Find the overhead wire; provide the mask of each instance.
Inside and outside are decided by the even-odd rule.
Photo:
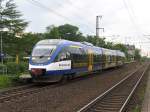
[[[34,0],[28,0],[29,2],[36,6],[44,9],[48,11],[49,12],[53,13],[53,14],[62,18],[66,20],[71,21],[70,19],[62,15],[51,8],[49,7],[47,7],[38,1]]]
[[[130,20],[133,25],[138,32],[139,30],[139,29],[135,21],[134,20],[133,15],[131,13],[130,9],[128,7],[128,3],[127,5],[126,0],[123,0],[123,3],[128,13],[129,17]]]
[[[84,21],[88,24],[82,23],[81,24],[87,27],[89,27],[89,28],[92,32],[93,33],[94,33],[93,29],[90,28],[90,24],[94,24],[89,21],[84,17],[83,17],[76,12],[72,12],[74,13],[78,16],[75,17],[77,17],[81,20],[86,20]],[[67,0],[67,3],[77,10],[81,12],[82,11],[84,10],[82,9],[81,8],[74,5],[73,4],[70,0]],[[61,3],[56,0],[55,2],[60,6],[62,6],[62,3]]]
[[[127,3],[126,4],[126,0],[123,0],[123,3],[125,7],[126,8],[131,22],[135,28],[138,34],[139,32],[141,36],[142,33],[142,37],[146,38],[148,40],[150,40],[150,39],[144,36],[138,24],[136,24],[135,19],[134,21],[135,15],[133,8],[132,8],[130,4],[130,10]],[[140,39],[139,42],[134,43],[136,42],[132,42],[135,44],[137,44],[137,43],[141,46],[141,44],[142,44],[146,45],[144,44],[149,44],[150,42],[141,42],[140,40],[142,39]],[[141,37],[140,35],[139,38]],[[129,4],[129,1],[128,2]],[[142,45],[142,46],[143,46],[144,45]],[[141,47],[140,47],[140,48],[141,48]]]
[[[81,12],[83,12],[84,9],[76,6],[73,4],[71,0],[67,0],[67,3],[73,7],[75,9]],[[89,24],[93,24],[93,23],[86,19],[82,17],[81,18],[81,14],[80,16],[77,12],[72,12],[76,14],[78,18],[85,20],[85,22]],[[58,6],[62,6],[62,4],[57,2],[58,1],[54,1],[56,2],[60,5]],[[84,11],[84,13],[85,13],[85,12]]]
[[[123,0],[124,5],[127,10],[129,17],[131,22],[135,28],[138,34],[139,31],[142,35],[143,37],[143,34],[138,24],[136,23],[134,17],[135,19],[135,14],[130,2],[127,0],[128,2],[129,3],[127,4],[126,0]],[[144,36],[146,39],[150,39],[148,38]],[[130,4],[130,8],[129,10],[129,5],[127,5]]]
[[[85,10],[84,9],[73,4],[72,0],[67,0],[68,3],[77,10],[81,12],[82,11],[83,12],[84,11],[84,13],[87,13],[87,10]],[[90,24],[94,24],[89,21],[90,20],[85,20]],[[104,31],[102,27],[103,33],[105,32]],[[103,37],[104,34],[101,36]],[[108,27],[107,26],[107,28],[108,28]]]
[[[59,13],[53,9],[46,6],[40,2],[36,0],[28,0],[28,2],[29,2],[36,6],[46,10],[49,12],[50,12],[59,17],[63,18],[63,19],[68,21],[73,22],[71,19]],[[87,25],[82,23],[83,25],[88,27],[89,28],[89,26],[87,26]],[[92,31],[91,29],[91,33],[95,33]]]

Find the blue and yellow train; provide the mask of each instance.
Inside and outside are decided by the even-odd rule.
[[[125,54],[122,52],[118,50],[112,50],[94,46],[90,43],[84,42],[75,42],[66,40],[54,39],[49,39],[45,40],[42,40],[37,43],[34,47],[30,58],[29,65],[29,70],[31,74],[32,78],[34,82],[54,82],[62,80],[65,77],[70,78],[74,77],[79,76],[84,73],[87,73],[109,68],[123,65],[124,63],[125,58]]]

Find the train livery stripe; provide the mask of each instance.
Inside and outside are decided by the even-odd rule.
[[[43,65],[39,66],[29,64],[29,68],[38,68],[46,69],[46,71],[55,70],[66,70],[71,69],[71,60],[65,60],[67,61],[54,62],[48,65],[42,66]],[[29,69],[29,70],[30,70],[31,69]]]
[[[88,52],[88,59],[89,63],[88,66],[88,70],[89,72],[93,70],[93,54],[92,50],[89,49]]]

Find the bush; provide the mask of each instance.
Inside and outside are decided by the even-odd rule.
[[[19,67],[20,73],[22,73],[28,71],[28,63],[26,62],[21,62],[20,64],[19,62]]]
[[[12,78],[7,76],[8,75],[0,75],[0,89],[3,88],[10,87],[12,84]]]
[[[8,74],[15,74],[19,72],[19,66],[14,62],[8,62],[7,64],[6,62],[7,70]]]
[[[24,62],[19,62],[21,63],[17,64],[14,62],[9,62],[5,65],[7,66],[7,70],[8,74],[17,74],[22,73],[28,70],[28,63]]]
[[[7,74],[7,66],[3,64],[0,64],[0,74]]]
[[[0,89],[11,87],[18,85],[20,85],[19,75],[12,76],[6,75],[1,75],[0,73]]]

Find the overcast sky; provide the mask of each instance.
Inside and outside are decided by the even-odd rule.
[[[149,15],[150,7],[150,0],[13,0],[17,3],[18,7],[18,8],[22,13],[25,20],[30,22],[28,27],[25,32],[45,32],[45,30],[46,26],[51,25],[53,24],[57,26],[60,25],[67,23],[78,26],[80,30],[84,35],[89,34],[95,34],[95,24],[96,16],[98,15],[102,15],[102,19],[100,21],[100,27],[104,28],[105,32],[103,34],[102,30],[99,35],[107,37],[107,40],[110,41],[117,43],[122,42],[120,43],[133,44],[137,46],[135,47],[142,48],[142,54],[147,54],[148,51],[150,57],[150,36],[143,36],[146,35],[150,35],[150,13]],[[42,6],[35,2],[33,1],[37,1],[44,5]]]

